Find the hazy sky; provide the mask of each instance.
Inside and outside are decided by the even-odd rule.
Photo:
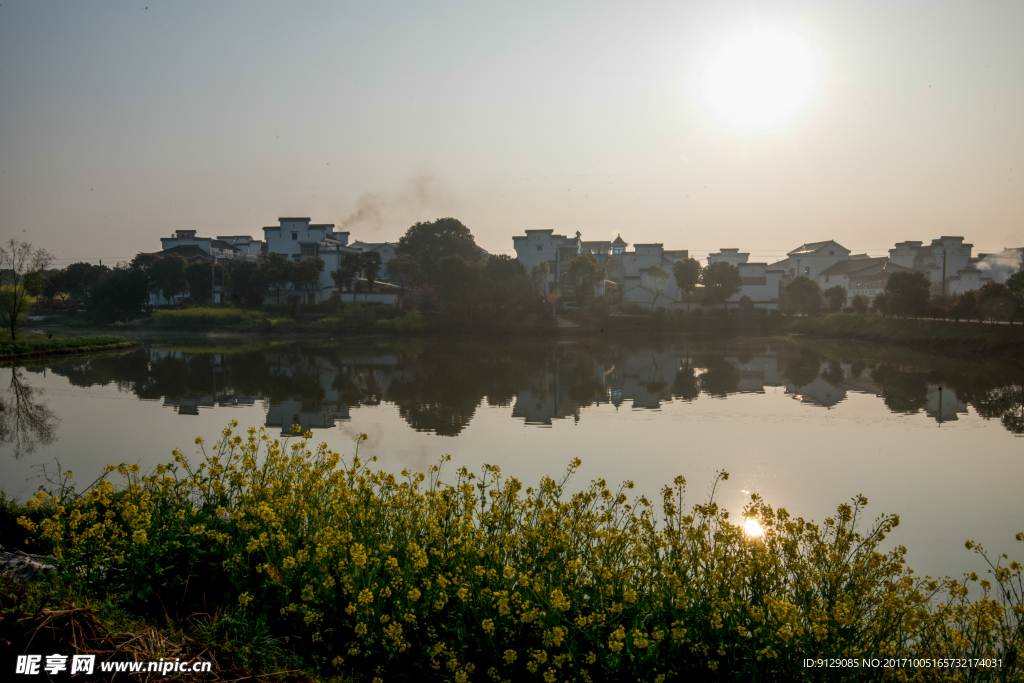
[[[660,243],[699,255],[731,245],[752,252],[755,260],[774,260],[802,242],[833,238],[855,251],[883,253],[897,241],[963,234],[981,252],[1024,244],[1024,2],[594,2],[287,2],[0,2],[0,238],[19,237],[53,250],[60,266],[79,259],[111,263],[159,248],[159,238],[183,227],[205,234],[261,234],[280,216],[298,215],[341,225],[354,216],[352,239],[395,241],[412,222],[451,215],[463,221],[488,251],[512,251],[512,236],[534,227],[594,238]],[[780,128],[754,133],[735,130],[702,99],[719,54],[738,35],[766,28],[801,37],[818,75],[809,104]]]

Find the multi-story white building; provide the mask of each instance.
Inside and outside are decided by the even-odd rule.
[[[614,253],[610,259],[609,278],[618,284],[622,293],[622,304],[632,303],[654,307],[674,308],[680,300],[680,294],[671,266],[675,261],[688,259],[688,250],[665,250],[662,243],[634,244],[634,251],[625,251],[625,242],[620,253]],[[648,271],[652,266],[659,266],[667,272],[668,278],[662,283],[651,278]]]
[[[340,293],[331,273],[341,268],[342,255],[346,253],[363,253],[360,249],[348,246],[349,233],[345,231],[334,232],[335,224],[311,224],[309,217],[279,217],[280,226],[263,227],[269,254],[277,254],[297,262],[314,257],[320,257],[326,265],[320,276],[318,284],[311,295],[291,290],[269,296],[267,302],[280,303],[298,297],[301,303],[319,303],[329,300],[334,293]],[[386,291],[364,292],[355,292],[344,296],[342,301],[364,303],[396,303],[397,297],[393,287],[382,283],[374,287]]]
[[[925,273],[928,277],[935,291],[941,291],[945,280],[967,267],[972,261],[973,244],[964,244],[962,236],[943,236],[932,240],[930,245],[926,246],[920,241],[910,241],[898,243],[889,252],[890,260],[901,266]]]
[[[546,261],[549,267],[549,272],[546,284],[546,291],[551,292],[557,289],[560,275],[565,272],[571,260],[583,253],[581,236],[578,231],[573,238],[554,234],[552,229],[526,230],[525,236],[513,236],[513,244],[519,261],[528,274],[532,267]]]
[[[350,234],[346,231],[334,232],[335,224],[311,224],[309,217],[283,217],[278,219],[280,225],[263,228],[266,240],[268,254],[277,254],[298,262],[308,256],[319,256],[321,251],[347,246]]]

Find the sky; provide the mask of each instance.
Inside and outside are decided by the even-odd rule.
[[[160,247],[159,238],[187,228],[208,236],[261,233],[281,216],[305,216],[349,230],[354,241],[395,241],[413,223],[451,215],[463,221],[487,251],[512,254],[512,236],[531,228],[636,243],[656,242],[700,256],[727,246],[751,252],[751,261],[774,261],[804,242],[834,239],[854,251],[882,255],[896,242],[962,234],[981,253],[1024,244],[1024,2],[879,1],[847,2],[397,2],[59,2],[3,0],[0,4],[0,239],[16,238],[49,249],[60,266],[83,260],[112,264]],[[721,87],[757,88],[765,83],[796,87],[783,120],[765,124],[757,97],[733,96],[731,117],[709,99]],[[796,62],[773,61],[776,44],[797,48]],[[749,36],[783,36],[765,47]],[[762,125],[737,127],[738,114]],[[811,74],[796,85],[788,72]]]

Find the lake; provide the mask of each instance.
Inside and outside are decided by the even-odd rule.
[[[970,538],[995,551],[1020,555],[1012,536],[1024,528],[1024,395],[1021,364],[980,358],[953,359],[890,346],[778,338],[721,341],[641,340],[502,341],[488,338],[351,341],[269,341],[197,337],[141,346],[126,353],[40,360],[0,368],[0,466],[4,492],[22,499],[32,494],[57,463],[90,483],[107,462],[138,462],[146,469],[170,460],[173,447],[192,455],[196,435],[212,443],[232,418],[243,428],[264,426],[272,436],[288,435],[294,424],[345,455],[360,432],[370,436],[360,449],[388,471],[424,470],[449,453],[448,479],[460,465],[478,471],[486,462],[532,486],[543,476],[558,477],[575,456],[584,462],[573,481],[576,491],[593,478],[636,482],[633,492],[657,499],[660,488],[681,473],[688,479],[689,503],[703,501],[718,469],[730,472],[718,499],[737,518],[752,492],[795,515],[821,521],[856,493],[869,497],[868,517],[896,512],[902,523],[889,541],[907,546],[909,563],[920,573],[953,575],[986,568],[963,544]]]

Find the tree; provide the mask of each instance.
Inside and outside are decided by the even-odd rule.
[[[1012,301],[1013,310],[1011,316],[1011,325],[1019,312],[1024,310],[1024,268],[1009,276],[1006,281],[1006,286]]]
[[[213,269],[215,268],[219,271],[217,275],[223,282],[223,269],[218,263],[215,267],[209,263],[201,261],[194,261],[187,265],[184,275],[188,283],[188,292],[193,301],[200,303],[205,302],[212,297],[215,279]]]
[[[362,254],[362,266],[364,270],[368,291],[373,292],[373,285],[377,278],[378,273],[382,264],[382,258],[379,252],[373,251],[369,251]]]
[[[653,265],[646,269],[645,273],[651,283],[652,291],[654,295],[651,306],[652,311],[657,303],[658,297],[662,295],[663,289],[669,278],[669,273],[663,268],[657,265]]]
[[[806,276],[798,276],[786,285],[786,293],[790,301],[805,315],[816,313],[821,307],[821,290],[819,284]]]
[[[927,305],[929,299],[930,281],[924,273],[916,272],[897,272],[889,276],[884,291],[888,298],[889,305],[893,314],[900,315],[904,318],[911,314],[915,315]]]
[[[361,254],[357,252],[343,252],[340,259],[339,268],[331,273],[331,276],[339,290],[354,291],[354,283],[362,267],[362,261]],[[353,301],[356,300],[353,293]]]
[[[880,313],[883,317],[887,317],[892,314],[891,298],[883,291],[874,297],[872,301],[872,307]]]
[[[454,309],[472,326],[476,311],[487,295],[487,280],[484,268],[477,262],[469,262],[458,256],[445,256],[438,265],[436,290],[442,304]]]
[[[315,295],[315,291],[318,287],[320,277],[325,267],[323,259],[314,256],[303,260],[295,264],[291,272],[291,281],[296,290],[302,290],[307,294],[307,303],[314,303]]]
[[[978,294],[978,306],[988,319],[1007,319],[1012,321],[1014,310],[1014,302],[1007,284],[991,281],[984,284]]]
[[[275,303],[280,304],[280,296],[292,281],[292,269],[296,266],[294,262],[279,254],[270,254],[267,260],[261,267],[262,278],[268,289],[274,291]]]
[[[855,312],[862,315],[867,312],[870,304],[866,296],[858,294],[854,296],[851,302],[851,305]]]
[[[78,262],[67,266],[64,271],[64,283],[70,296],[80,302],[88,303],[90,292],[93,286],[109,268],[90,264],[85,262]]]
[[[522,264],[513,256],[503,254],[490,256],[486,262],[485,272],[490,283],[491,298],[496,309],[515,308],[529,308],[540,303],[533,286]]]
[[[424,278],[428,284],[432,284],[439,273],[441,260],[447,256],[458,256],[468,261],[478,260],[480,251],[469,229],[455,218],[439,218],[432,222],[419,222],[409,228],[399,240],[396,249],[396,254],[406,256],[420,264]]]
[[[140,269],[119,265],[103,275],[93,287],[92,292],[93,304],[90,309],[90,315],[105,322],[111,322],[136,318],[144,309],[149,299],[149,283],[146,274]]]
[[[172,303],[175,298],[188,290],[188,281],[185,274],[189,264],[184,258],[177,254],[171,254],[162,258],[154,264],[152,272],[154,285],[158,291],[168,303]]]
[[[242,261],[234,260],[229,262],[227,270],[227,291],[232,298],[241,302],[245,305],[251,307],[258,306],[263,303],[268,289],[266,274],[259,263],[251,261]]]
[[[49,275],[44,283],[42,293],[47,299],[54,300],[60,295],[66,293],[64,281],[64,271],[56,271]]]
[[[49,266],[53,259],[52,254],[41,248],[37,248],[26,242],[18,242],[13,238],[6,243],[0,246],[0,321],[9,331],[12,341],[16,340],[17,328],[22,325],[31,302],[26,286],[26,280],[30,282]]]
[[[847,289],[840,285],[837,285],[824,291],[822,295],[826,303],[827,308],[829,312],[836,312],[842,310],[847,299]]]
[[[567,270],[562,276],[560,285],[565,289],[572,292],[577,304],[581,307],[585,306],[592,299],[594,290],[605,278],[606,271],[605,267],[600,265],[592,255],[585,254],[574,257],[569,263]]]
[[[753,300],[747,295],[743,295],[738,302],[739,307],[744,313],[748,314],[752,313],[755,307]]]
[[[536,292],[542,295],[546,294],[545,287],[550,270],[547,260],[540,263],[532,266],[529,275],[530,282]]]
[[[417,283],[420,279],[422,274],[422,270],[419,263],[408,257],[397,255],[386,263],[386,267],[389,277],[399,285],[403,294],[408,287]]]
[[[701,279],[704,286],[704,302],[712,306],[725,303],[725,301],[740,291],[742,287],[742,277],[737,267],[725,261],[718,261],[703,268]]]
[[[686,295],[687,305],[687,314],[690,310],[690,297],[695,290],[701,279],[702,270],[699,262],[693,258],[686,259],[677,261],[672,264],[672,270],[675,277],[677,287]]]
[[[154,283],[154,270],[156,263],[162,258],[152,253],[138,253],[132,260],[129,265],[133,269],[142,273],[146,279],[147,293],[158,294],[159,292]]]

